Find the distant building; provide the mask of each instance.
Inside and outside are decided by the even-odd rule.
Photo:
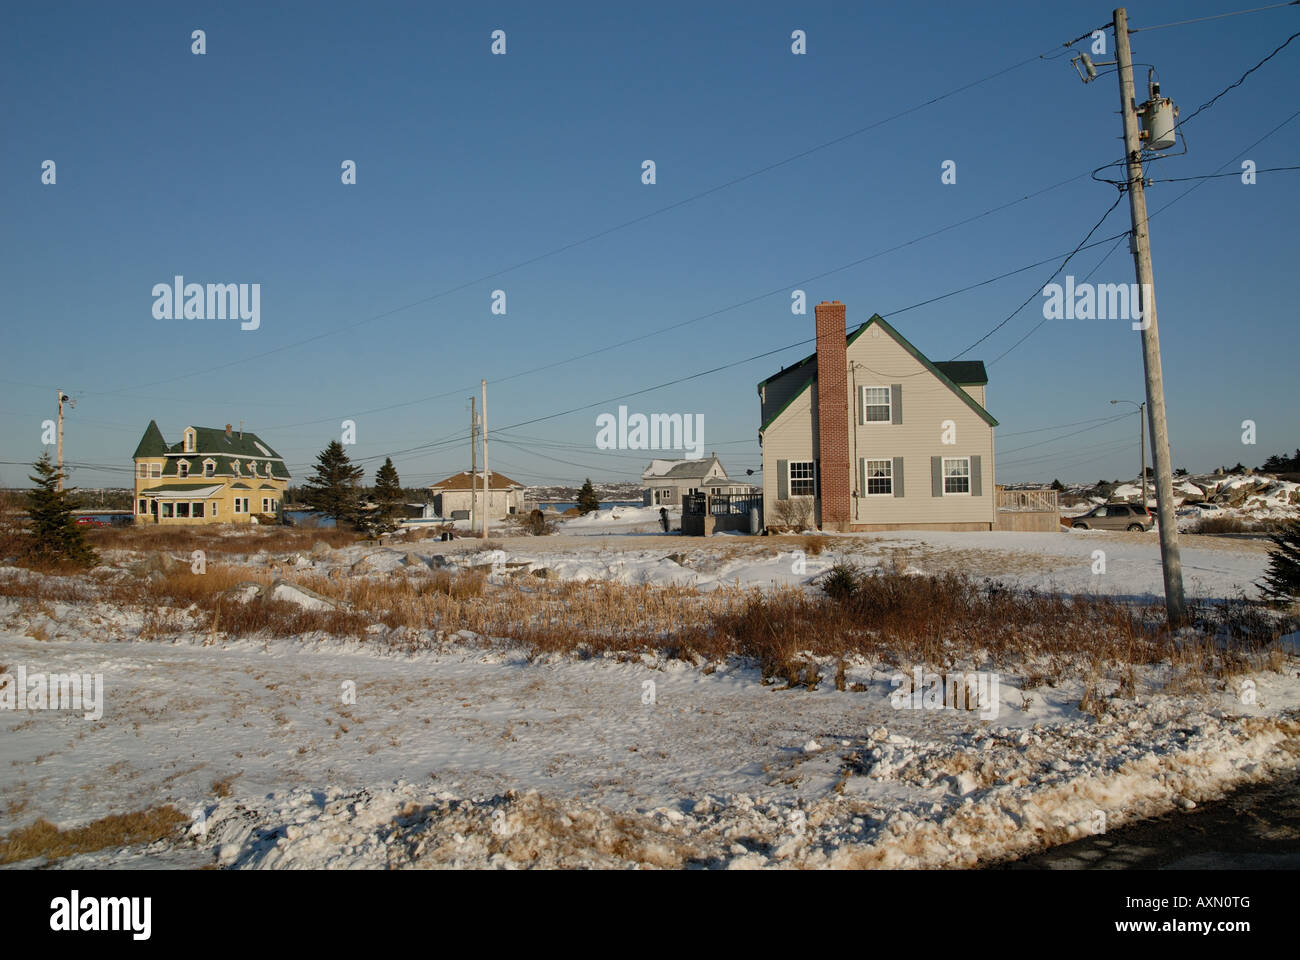
[[[789,526],[810,523],[832,532],[901,529],[993,530],[996,511],[993,432],[997,422],[985,407],[986,371],[982,361],[932,362],[877,314],[846,336],[846,306],[837,301],[815,307],[816,353],[759,383],[765,524]]]
[[[643,506],[681,506],[683,495],[700,492],[715,494],[748,493],[752,488],[748,483],[736,482],[729,479],[715,452],[709,458],[689,460],[654,459],[642,474],[643,492]]]
[[[430,486],[431,504],[434,515],[451,520],[468,519],[470,515],[471,497],[476,499],[474,517],[477,521],[486,505],[488,520],[500,520],[514,514],[523,512],[526,487],[497,472],[492,472],[490,476],[490,487],[485,495],[482,471],[472,474],[468,471],[462,471]],[[476,484],[476,491],[472,493],[471,483]]]
[[[155,421],[151,421],[133,455],[135,469],[133,509],[136,523],[174,524],[249,523],[254,517],[278,521],[281,515],[285,489],[291,476],[282,458],[255,434],[241,430],[236,433],[228,423],[224,429],[186,426],[181,441],[169,447]]]

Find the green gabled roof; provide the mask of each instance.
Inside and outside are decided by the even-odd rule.
[[[932,362],[894,328],[876,313],[871,318],[859,326],[846,340],[846,347],[850,345],[872,325],[877,324],[911,355],[961,399],[990,426],[997,427],[998,421],[959,385],[945,368],[958,378],[967,378],[966,385],[983,385],[988,383],[983,361],[950,361],[939,364]],[[765,385],[798,369],[816,361],[816,352],[793,366],[778,372],[757,385],[760,392]],[[766,430],[777,418],[816,378],[815,364],[811,378],[775,413],[761,426],[760,432]]]
[[[251,490],[252,488],[247,484],[240,482],[236,482],[229,485],[231,489]]]
[[[760,428],[760,433],[764,432],[779,416],[815,382],[815,375],[808,378],[799,389],[794,392],[790,397]]]
[[[936,361],[933,365],[960,386],[975,385],[985,385],[989,382],[983,361]]]
[[[133,458],[162,457],[167,454],[167,446],[164,438],[155,420],[151,420],[133,455]]]

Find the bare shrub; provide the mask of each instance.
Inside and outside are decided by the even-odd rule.
[[[781,527],[794,532],[802,531],[809,526],[812,513],[812,499],[805,497],[793,497],[783,500],[776,500],[773,506],[773,515]]]

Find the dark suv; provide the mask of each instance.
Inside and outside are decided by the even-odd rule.
[[[1073,520],[1072,528],[1080,529],[1120,530],[1144,532],[1153,528],[1155,521],[1149,510],[1137,504],[1119,503],[1112,503],[1099,506]]]

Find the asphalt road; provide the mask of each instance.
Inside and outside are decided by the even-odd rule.
[[[1300,869],[1300,771],[1284,779],[1243,788],[1227,797],[1186,812],[1171,813],[1057,847],[1013,861],[989,865],[991,869],[1055,869],[1082,870],[1181,869]]]

